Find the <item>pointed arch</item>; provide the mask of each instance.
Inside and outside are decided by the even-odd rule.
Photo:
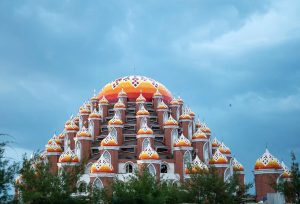
[[[176,120],[178,120],[180,116],[180,112],[179,107],[177,107],[176,112]]]
[[[103,157],[110,163],[111,163],[111,155],[106,149],[103,153]]]
[[[92,186],[94,187],[92,188],[101,189],[104,187],[102,182],[100,178],[97,177],[94,181]]]
[[[140,127],[141,128],[145,127],[147,123],[147,118],[146,117],[142,117]]]
[[[125,163],[124,167],[125,173],[133,173],[134,169],[134,163],[130,161],[129,161]]]
[[[111,136],[115,138],[116,140],[117,138],[117,131],[115,127],[112,127],[110,130],[110,132]]]
[[[186,151],[183,156],[183,165],[184,163],[183,168],[183,172],[185,172],[185,169],[188,168],[192,161],[192,157],[190,151]]]
[[[188,129],[188,139],[191,140],[192,140],[192,136],[193,132],[192,122],[189,122]]]
[[[148,168],[149,173],[153,176],[157,175],[156,174],[156,170],[153,164],[149,164],[147,168]]]
[[[150,139],[149,138],[145,138],[143,141],[142,146],[142,152],[145,148],[146,150],[146,148],[149,144],[151,147]]]
[[[81,145],[80,141],[76,141],[75,146],[75,153],[78,157],[79,161],[81,161]]]
[[[80,131],[83,126],[83,118],[80,114],[79,119],[79,130],[80,128]]]
[[[209,144],[210,143],[206,142],[203,147],[204,162],[207,163],[208,163],[209,159]]]
[[[172,153],[174,149],[174,144],[176,140],[177,138],[178,140],[178,130],[177,129],[173,129],[171,133],[171,143]]]
[[[91,167],[93,163],[91,162],[90,162],[86,165],[85,170],[85,174],[89,174],[90,172]]]
[[[68,147],[68,141],[69,137],[68,139],[68,134],[65,134],[64,139],[64,150],[66,151]]]
[[[224,180],[225,182],[228,181],[231,176],[231,169],[230,168],[226,168],[226,170],[224,172]]]
[[[93,120],[89,120],[89,124],[88,128],[93,140],[94,140],[95,135],[94,134],[94,121]]]
[[[161,167],[160,165],[160,169],[161,173],[170,173],[170,168],[167,162],[162,162]]]
[[[165,123],[168,119],[169,118],[168,113],[166,110],[163,115],[163,123]]]

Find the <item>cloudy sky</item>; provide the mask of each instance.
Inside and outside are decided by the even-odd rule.
[[[176,96],[180,95],[199,117],[207,122],[214,135],[230,147],[237,159],[243,163],[246,169],[248,181],[252,181],[252,170],[256,159],[264,152],[266,145],[275,156],[289,163],[291,150],[295,151],[300,160],[300,16],[300,2],[296,0],[276,1],[251,0],[247,1],[113,1],[58,1],[0,1],[0,8],[0,132],[12,135],[16,143],[10,155],[15,158],[23,152],[44,148],[45,144],[55,131],[59,133],[63,128],[64,123],[71,115],[76,112],[83,101],[89,99],[94,89],[99,90],[108,82],[122,76],[136,74],[148,76],[164,84]]]

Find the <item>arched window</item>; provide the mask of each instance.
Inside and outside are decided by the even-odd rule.
[[[150,146],[150,139],[149,138],[145,138],[143,141],[142,146],[142,151],[146,149],[149,144]]]
[[[80,182],[78,188],[78,192],[81,193],[85,193],[87,190],[87,184],[84,182]]]
[[[90,173],[90,169],[93,163],[91,162],[87,164],[84,172],[86,173],[84,174],[89,174]]]
[[[117,138],[117,131],[113,126],[110,131],[111,136],[115,138],[116,140]]]
[[[99,113],[101,117],[102,119],[103,117],[103,108],[101,104],[99,104]]]
[[[171,133],[172,137],[171,136],[172,140],[172,145],[171,143],[172,150],[172,152],[174,148],[174,144],[176,140],[177,138],[178,140],[178,130],[177,129],[173,129]]]
[[[65,134],[64,139],[64,150],[66,151],[68,147],[69,143],[69,139],[67,134]]]
[[[89,131],[91,134],[93,140],[94,138],[94,124],[93,120],[90,120],[89,123]]]
[[[121,119],[121,113],[118,109],[116,112],[116,116],[120,119]]]
[[[130,163],[126,163],[125,166],[125,172],[128,173],[133,173],[133,165]]]
[[[165,123],[168,119],[168,113],[165,111],[163,115],[163,123]]]
[[[208,163],[209,159],[209,150],[208,145],[209,145],[207,141],[204,145],[203,149],[204,161],[206,163]]]
[[[79,161],[81,160],[81,143],[78,141],[76,141],[75,149],[75,153],[78,157]]]
[[[178,120],[180,116],[180,112],[179,108],[177,108],[176,113],[176,120]]]
[[[153,176],[157,175],[156,174],[156,171],[154,166],[152,165],[154,164],[150,164],[148,167],[149,173]]]
[[[81,115],[79,118],[79,128],[81,129],[83,126],[83,119]]]
[[[140,128],[142,128],[146,126],[147,122],[147,118],[146,117],[142,117],[140,125]]]
[[[105,150],[103,154],[103,156],[110,164],[111,162],[111,156],[109,152]]]
[[[103,188],[103,184],[101,180],[98,178],[96,178],[93,183],[93,188],[98,189],[102,189]]]
[[[192,128],[192,122],[190,122],[188,126],[188,137],[190,141],[192,138],[193,131]]]
[[[190,151],[186,151],[184,154],[183,159],[183,165],[184,163],[183,167],[183,169],[184,167],[183,172],[185,172],[185,169],[190,167],[188,166],[190,165],[192,161],[192,157]]]
[[[231,172],[230,168],[227,168],[224,173],[224,180],[225,182],[228,181],[228,180],[231,176]]]
[[[168,173],[168,168],[169,170],[168,165],[169,164],[164,163],[162,163],[161,166],[161,173]]]

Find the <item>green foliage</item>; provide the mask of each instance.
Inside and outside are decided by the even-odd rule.
[[[0,142],[0,203],[4,203],[9,201],[13,198],[12,197],[9,192],[13,189],[11,188],[14,180],[15,173],[17,172],[18,168],[18,164],[15,162],[12,163],[7,160],[4,155],[6,146],[7,146],[8,142]],[[3,134],[0,134],[0,136],[3,136]]]
[[[76,184],[79,178],[82,174],[83,168],[80,166],[74,167],[74,170],[69,172],[63,171],[58,175],[54,174],[49,171],[50,167],[40,156],[39,154],[35,154],[30,160],[24,155],[22,167],[20,171],[20,175],[22,175],[20,183],[15,185],[19,191],[19,199],[26,203],[79,203],[86,199],[79,196],[75,197],[71,196],[78,191]]]
[[[291,178],[292,179],[279,182],[275,188],[277,190],[283,193],[285,196],[288,202],[295,203],[300,203],[300,176],[299,165],[296,159],[295,155],[292,151],[291,156],[292,163],[291,168]]]

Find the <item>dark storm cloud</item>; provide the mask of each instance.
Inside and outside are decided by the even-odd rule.
[[[300,43],[300,29],[299,2],[295,1],[274,2],[270,1],[176,1],[98,1],[0,1],[0,84],[1,116],[0,125],[1,131],[9,133],[15,137],[20,148],[31,149],[42,148],[55,131],[61,131],[65,120],[77,111],[82,102],[90,97],[94,88],[100,90],[107,82],[124,75],[136,74],[145,75],[162,82],[176,95],[183,97],[185,101],[211,128],[214,135],[231,147],[235,155],[246,167],[248,180],[252,179],[251,172],[256,158],[262,154],[267,143],[270,152],[289,163],[289,151],[293,150],[300,156],[299,142],[300,126],[300,79],[299,63]]]

